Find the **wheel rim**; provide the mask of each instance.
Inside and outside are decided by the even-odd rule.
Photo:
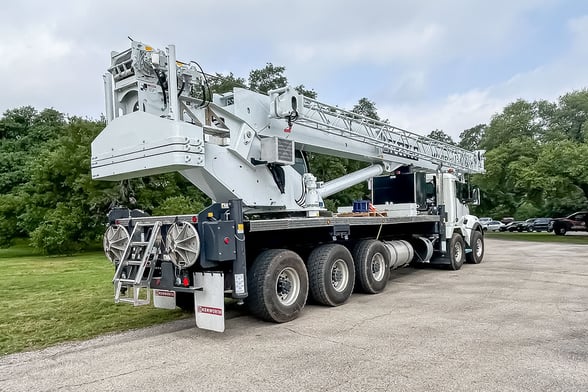
[[[371,273],[374,279],[374,280],[378,281],[382,280],[385,274],[386,265],[385,262],[383,255],[381,253],[377,253],[372,257],[371,264]]]
[[[279,274],[276,283],[276,294],[278,299],[281,304],[287,306],[291,305],[296,302],[300,292],[300,278],[296,270],[291,267],[285,267]]]
[[[338,258],[333,264],[331,271],[331,282],[333,287],[337,292],[341,292],[345,290],[348,284],[349,280],[349,271],[347,265],[344,260]]]
[[[459,262],[462,259],[463,251],[461,244],[459,242],[454,245],[454,260],[455,262]]]
[[[475,245],[475,254],[477,258],[480,258],[482,256],[483,250],[483,243],[481,239],[479,238],[478,238]]]

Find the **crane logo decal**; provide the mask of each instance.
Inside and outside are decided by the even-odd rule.
[[[197,312],[200,313],[213,315],[222,316],[223,314],[223,310],[219,308],[203,306],[198,306],[197,308]]]

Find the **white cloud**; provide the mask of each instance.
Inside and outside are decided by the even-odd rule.
[[[456,92],[439,101],[415,103],[403,105],[380,105],[381,117],[389,118],[392,124],[420,133],[427,133],[435,129],[442,129],[456,140],[460,132],[481,123],[488,123],[493,115],[501,111],[504,106],[519,99],[524,99],[530,101],[544,99],[554,101],[564,93],[579,89],[588,88],[588,50],[585,45],[588,40],[588,15],[569,20],[568,27],[572,44],[567,52],[555,60],[526,72],[519,73],[499,83],[481,88],[476,88],[463,92]]]
[[[110,51],[126,49],[128,35],[157,46],[175,42],[180,59],[197,60],[211,73],[230,70],[237,76],[247,77],[249,70],[263,66],[267,62],[286,66],[288,79],[294,84],[302,83],[318,92],[320,98],[331,104],[351,107],[360,96],[376,100],[381,115],[406,128],[427,131],[439,128],[456,135],[461,130],[489,120],[490,116],[514,99],[556,98],[559,94],[585,85],[588,17],[579,17],[568,22],[572,47],[558,60],[546,58],[543,64],[516,68],[503,80],[490,85],[480,80],[467,80],[458,88],[441,93],[432,89],[435,81],[447,77],[439,70],[463,62],[502,61],[507,64],[518,58],[517,47],[519,40],[532,35],[536,28],[530,15],[535,11],[563,8],[557,0],[496,0],[488,3],[460,0],[365,3],[349,0],[298,1],[287,4],[269,0],[200,0],[197,5],[190,1],[170,0],[163,6],[155,1],[125,2],[106,0],[101,2],[57,1],[45,3],[29,0],[23,0],[4,6],[0,19],[0,71],[3,81],[0,96],[0,110],[31,104],[39,108],[50,107],[73,114],[96,116],[103,110],[102,74],[108,66]]]

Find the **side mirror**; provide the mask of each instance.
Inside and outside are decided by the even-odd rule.
[[[479,204],[480,206],[480,192],[479,188],[475,187],[472,190],[472,198],[470,204],[478,206]]]

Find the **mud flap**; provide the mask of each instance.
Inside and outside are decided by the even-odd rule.
[[[218,332],[223,332],[225,328],[224,290],[224,274],[221,272],[196,272],[194,275],[194,286],[203,289],[194,292],[195,312],[195,316],[196,324],[198,328],[210,330]]]
[[[172,310],[176,308],[176,293],[173,291],[167,290],[153,289],[153,301],[154,307],[159,308],[166,309],[170,309]]]

